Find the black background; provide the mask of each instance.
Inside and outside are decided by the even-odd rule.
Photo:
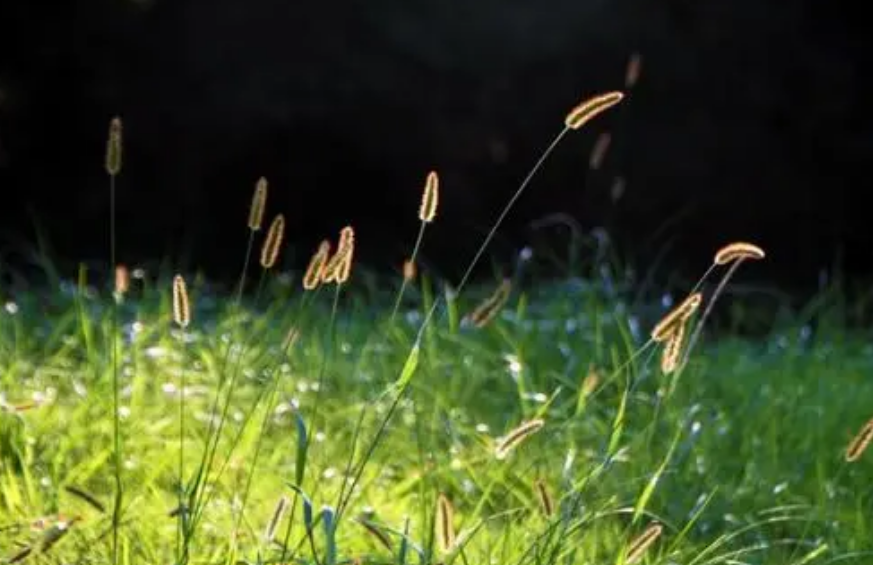
[[[585,232],[607,226],[623,253],[643,270],[664,252],[664,269],[695,274],[705,268],[715,247],[735,239],[753,240],[769,250],[767,262],[755,267],[756,276],[786,285],[814,285],[821,269],[840,264],[852,277],[873,272],[869,166],[872,150],[869,30],[859,5],[771,0],[611,0],[607,1],[539,0],[301,2],[288,0],[93,0],[56,5],[28,0],[4,0],[0,9],[0,240],[8,262],[22,261],[35,241],[35,222],[47,233],[58,261],[96,260],[108,255],[108,187],[102,165],[108,121],[115,113],[124,117],[125,165],[118,187],[119,257],[128,263],[169,258],[222,278],[237,273],[245,245],[247,206],[257,177],[270,180],[269,214],[286,213],[290,245],[284,265],[299,269],[322,237],[335,237],[344,224],[356,226],[361,260],[378,269],[396,269],[414,242],[421,185],[431,167],[440,172],[443,190],[439,217],[428,233],[423,257],[446,277],[462,272],[494,218],[576,103],[593,94],[623,87],[626,62],[637,51],[643,60],[640,80],[619,108],[566,137],[499,232],[492,251],[506,259],[536,238],[530,224],[555,213],[573,218]],[[614,138],[602,170],[588,171],[588,157],[598,134],[607,130]],[[612,203],[609,189],[618,175],[626,180],[624,197]],[[553,228],[550,245],[566,246],[566,232]]]

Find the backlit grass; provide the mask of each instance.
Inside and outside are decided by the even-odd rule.
[[[726,337],[694,355],[678,380],[660,374],[656,357],[644,354],[621,371],[614,372],[646,338],[633,313],[598,289],[568,282],[545,289],[517,290],[497,317],[483,329],[442,318],[431,327],[412,381],[344,506],[339,501],[394,397],[391,386],[406,358],[425,308],[418,289],[410,289],[402,315],[389,324],[392,301],[381,301],[354,287],[341,295],[334,326],[330,322],[335,290],[328,287],[304,296],[296,280],[267,284],[259,304],[247,303],[241,315],[226,297],[191,284],[192,323],[184,333],[172,325],[171,278],[136,278],[119,312],[125,501],[120,532],[121,554],[125,563],[166,563],[174,560],[178,509],[179,383],[186,379],[186,469],[199,466],[224,356],[241,371],[209,480],[208,500],[191,541],[191,562],[308,562],[396,562],[404,550],[406,562],[613,563],[650,522],[663,523],[664,531],[641,561],[647,563],[796,563],[825,544],[817,564],[845,555],[847,562],[865,563],[869,544],[870,460],[844,463],[843,448],[871,414],[869,368],[873,351],[864,341],[836,333],[806,337],[802,327],[785,327],[755,342]],[[0,363],[4,409],[0,422],[0,546],[6,559],[39,545],[56,522],[78,519],[42,559],[52,562],[101,562],[111,555],[112,447],[112,370],[107,351],[112,321],[106,298],[88,286],[71,284],[47,294],[29,293],[10,297],[0,319]],[[448,555],[439,553],[434,522],[440,492],[453,504],[457,549]],[[523,420],[543,417],[546,425],[500,460],[493,451],[500,437]],[[301,483],[297,485],[301,427],[311,435]],[[324,527],[322,507],[343,510],[330,537]],[[554,499],[554,512],[546,517],[536,485],[539,479]],[[307,535],[302,502],[293,485],[312,503],[312,540]],[[300,335],[286,355],[282,348],[292,324]],[[274,510],[284,496],[288,509],[270,529]],[[463,313],[474,310],[474,293],[455,304]],[[601,379],[582,397],[583,381],[593,372]],[[101,509],[66,486],[81,490],[100,502]]]
[[[863,450],[867,438],[851,440],[871,417],[869,369],[873,351],[861,335],[846,333],[818,303],[794,319],[774,318],[755,340],[724,331],[711,341],[698,341],[718,303],[762,328],[758,310],[729,293],[728,281],[743,261],[718,255],[706,275],[725,267],[713,291],[704,279],[646,312],[599,251],[587,277],[540,281],[525,270],[535,252],[523,251],[511,277],[467,289],[474,269],[502,222],[560,139],[624,98],[615,92],[579,104],[509,199],[456,287],[430,278],[353,272],[355,240],[351,225],[344,228],[334,251],[325,243],[305,277],[277,273],[274,266],[283,246],[284,216],[277,214],[260,254],[261,274],[244,294],[247,269],[266,203],[266,181],[259,181],[249,220],[249,237],[242,276],[235,291],[216,290],[198,276],[137,270],[116,292],[91,282],[83,266],[74,282],[62,280],[44,257],[51,285],[5,293],[0,325],[0,559],[10,562],[162,564],[288,563],[326,565],[352,563],[533,565],[548,564],[786,564],[871,562],[869,517],[872,467]],[[116,268],[115,192],[120,189],[120,139],[110,139],[111,223],[110,272]],[[658,319],[699,289],[702,313],[691,307],[648,338]],[[414,262],[433,211],[425,215],[410,258]],[[666,343],[670,363],[659,358]]]

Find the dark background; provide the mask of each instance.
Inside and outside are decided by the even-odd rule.
[[[853,277],[873,272],[873,231],[867,199],[873,132],[869,28],[861,4],[764,0],[416,0],[321,1],[271,0],[82,0],[53,4],[28,0],[3,0],[0,12],[0,242],[10,263],[24,259],[35,240],[35,222],[47,233],[58,261],[95,260],[108,255],[108,188],[102,165],[108,121],[117,113],[125,120],[125,162],[118,189],[120,258],[130,263],[167,257],[221,278],[237,273],[245,245],[247,208],[255,180],[263,174],[271,183],[268,216],[286,213],[291,247],[285,255],[286,267],[301,268],[318,241],[350,223],[356,227],[361,260],[376,268],[396,268],[412,246],[418,226],[416,214],[424,175],[433,167],[442,175],[442,205],[422,253],[443,275],[458,277],[507,199],[577,102],[591,95],[623,87],[626,62],[635,51],[643,58],[640,80],[620,107],[564,140],[501,229],[492,249],[502,261],[546,232],[531,230],[531,223],[558,212],[576,220],[583,231],[607,227],[623,255],[644,270],[664,253],[660,269],[695,274],[705,268],[715,247],[735,239],[755,240],[770,254],[753,275],[794,286],[814,285],[821,270],[839,263]],[[607,130],[614,139],[601,171],[588,171],[588,157],[598,134]],[[614,203],[609,191],[618,176],[624,179],[625,193]],[[567,246],[566,232],[554,227],[549,246]]]

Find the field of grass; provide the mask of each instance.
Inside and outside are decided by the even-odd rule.
[[[299,276],[282,276],[267,267],[245,295],[213,288],[200,277],[174,278],[174,273],[135,272],[112,293],[90,282],[84,269],[76,282],[56,280],[48,288],[6,293],[0,317],[0,562],[166,564],[208,563],[581,565],[642,563],[652,565],[873,563],[870,520],[873,462],[863,440],[846,457],[847,447],[872,415],[869,371],[873,349],[861,334],[848,333],[829,316],[828,302],[805,313],[778,317],[754,339],[726,330],[698,342],[678,341],[680,360],[675,370],[663,370],[663,344],[649,340],[651,328],[693,289],[642,312],[639,304],[597,265],[586,278],[544,281],[523,277],[451,290],[422,273],[401,285],[401,279],[359,271],[304,291]],[[734,319],[754,319],[753,307],[727,292],[714,311],[733,311]],[[704,305],[685,320],[693,335],[719,291],[704,285]],[[270,236],[261,262],[270,263]]]

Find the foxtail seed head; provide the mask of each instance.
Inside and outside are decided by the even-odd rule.
[[[511,294],[512,286],[511,279],[508,278],[503,280],[496,290],[475,309],[469,316],[470,321],[477,327],[481,328],[488,324],[499,312],[503,307]]]
[[[427,176],[419,212],[419,217],[422,222],[429,223],[433,221],[435,217],[438,205],[439,195],[439,179],[436,171],[430,171]]]
[[[116,265],[115,274],[115,293],[120,296],[122,296],[128,292],[130,284],[130,273],[127,267],[122,264]]]
[[[441,552],[446,553],[450,552],[454,547],[456,539],[454,527],[454,509],[452,504],[444,493],[440,493],[437,500],[436,517],[436,535]]]
[[[539,418],[524,422],[512,430],[499,440],[495,447],[495,455],[497,459],[504,459],[508,454],[512,450],[529,437],[541,429],[545,424],[544,420]]]
[[[347,225],[341,232],[339,245],[345,250],[336,272],[335,279],[338,284],[343,284],[347,282],[350,276],[353,261],[355,246],[355,240],[353,228]]]
[[[615,91],[611,91],[585,100],[570,111],[565,118],[565,126],[569,129],[577,130],[594,118],[620,102],[624,96],[623,92]]]
[[[865,451],[873,438],[873,419],[869,419],[856,435],[849,444],[845,453],[845,460],[850,463],[858,460]]]
[[[187,287],[184,278],[180,275],[175,275],[173,282],[173,313],[174,321],[181,329],[186,329],[190,322],[190,308]]]
[[[264,177],[260,177],[257,182],[250,207],[248,222],[249,229],[253,231],[257,231],[261,229],[264,215],[268,188],[268,182]]]
[[[750,259],[759,260],[765,258],[765,253],[763,249],[753,244],[746,242],[734,242],[719,249],[715,255],[713,262],[717,265],[723,265],[735,260],[744,259]]]
[[[110,122],[105,159],[105,169],[110,176],[116,176],[120,173],[122,166],[122,122],[120,117],[116,116]]]
[[[341,230],[336,252],[330,259],[324,269],[322,277],[322,282],[336,282],[339,284],[345,283],[350,274],[355,242],[355,238],[354,229],[350,226],[346,226]]]
[[[666,341],[677,329],[677,324],[682,324],[693,315],[700,306],[702,302],[702,293],[696,292],[690,295],[681,303],[664,317],[653,329],[651,333],[652,340],[656,342]]]
[[[272,222],[261,250],[261,266],[265,269],[269,269],[274,266],[283,242],[285,226],[285,222],[284,215],[278,214]]]
[[[542,512],[545,517],[549,518],[553,516],[555,507],[554,501],[543,479],[539,478],[534,482],[534,487],[540,506]]]
[[[631,565],[639,562],[651,546],[660,536],[663,530],[663,526],[659,523],[652,523],[636,538],[632,541],[628,549],[626,561],[627,565]]]
[[[404,280],[408,282],[412,281],[416,278],[417,274],[417,268],[415,263],[412,259],[408,259],[404,261],[402,271]]]
[[[331,244],[329,240],[323,240],[316,251],[311,258],[304,275],[302,284],[305,290],[313,290],[318,287],[322,280],[323,273],[330,257]]]
[[[676,323],[675,330],[670,335],[662,352],[661,365],[662,372],[666,375],[672,373],[677,367],[684,344],[686,333],[686,324],[681,320]]]

